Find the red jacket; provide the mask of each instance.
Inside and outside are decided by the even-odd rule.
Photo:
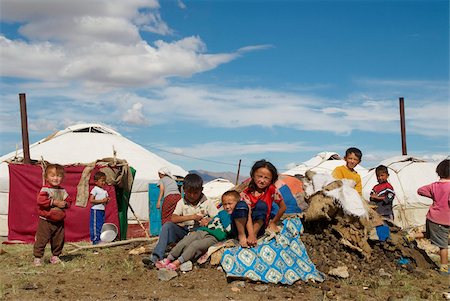
[[[260,196],[256,197],[252,194],[252,192],[248,186],[240,195],[242,200],[243,200],[253,209],[258,201],[261,200],[267,204],[268,210],[266,216],[266,226],[269,222],[270,217],[272,210],[273,202],[279,204],[284,199],[274,184],[271,184]]]
[[[64,210],[70,207],[72,201],[69,196],[65,189],[61,187],[54,187],[47,185],[43,186],[37,196],[38,213],[40,218],[51,221],[60,221],[64,219],[66,214]],[[53,203],[54,200],[62,200],[66,201],[66,205],[64,209],[56,207]]]

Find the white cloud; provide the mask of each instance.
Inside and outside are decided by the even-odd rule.
[[[243,47],[239,49],[238,48],[238,53],[243,53],[258,50],[263,50],[268,49],[273,47],[273,45],[258,45],[254,46],[249,46]]]
[[[143,23],[140,27],[141,30],[151,32],[162,35],[168,35],[173,34],[173,30],[164,22],[159,14],[155,13],[151,14],[142,14],[137,18],[133,19],[139,24]]]
[[[53,80],[57,79],[59,71],[64,65],[65,54],[63,49],[57,46],[47,42],[31,44],[21,41],[12,41],[0,35],[0,47],[2,50],[0,53],[0,60],[2,64],[0,71],[2,76],[40,79]]]
[[[2,21],[20,22],[19,33],[27,39],[10,38],[6,36],[0,36],[0,60],[2,61],[1,76],[22,78],[42,81],[80,82],[85,90],[102,91],[128,87],[156,87],[164,85],[170,77],[189,77],[195,74],[207,71],[238,58],[242,52],[267,48],[259,45],[245,47],[236,52],[209,54],[206,45],[199,36],[184,37],[177,40],[146,42],[140,35],[140,31],[148,31],[162,35],[169,35],[174,32],[162,19],[159,13],[159,3],[155,1],[134,0],[128,1],[108,0],[65,2],[45,0],[34,1],[32,5],[22,0],[13,1],[7,0],[2,2]]]
[[[446,154],[431,154],[429,155],[424,155],[421,157],[425,160],[429,161],[440,162],[446,159],[449,159],[450,157],[450,155]]]
[[[72,1],[34,0],[32,4],[27,0],[2,0],[2,8],[0,13],[2,20],[7,21],[27,22],[52,18],[59,16],[65,18],[70,18],[82,15],[119,17],[132,18],[138,13],[138,9],[144,9],[155,10],[160,8],[158,1],[154,0],[130,0],[126,1],[118,0],[84,0]]]
[[[320,146],[311,146],[296,142],[272,142],[260,143],[242,142],[215,141],[201,144],[195,144],[184,147],[179,147],[175,148],[162,144],[142,145],[152,151],[164,151],[164,156],[170,160],[177,160],[181,158],[187,161],[197,162],[202,161],[204,165],[210,162],[224,166],[232,166],[237,167],[239,160],[242,160],[242,170],[243,174],[249,174],[243,170],[249,169],[254,161],[263,157],[269,160],[273,160],[274,165],[277,157],[283,154],[290,154],[295,156],[303,152],[314,151],[320,151]],[[289,169],[283,168],[280,163],[280,171]]]
[[[192,145],[181,150],[184,155],[197,156],[203,158],[220,158],[224,156],[224,154],[232,154],[237,157],[250,154],[279,153],[294,153],[312,149],[310,146],[306,146],[301,143],[296,142],[292,143],[291,142],[269,143],[245,143],[215,142],[208,142],[210,143]]]
[[[114,93],[108,92],[88,93],[77,86],[58,88],[57,84],[43,87],[32,84],[25,87],[31,96],[31,101],[38,102],[44,99],[57,99],[61,109],[59,113],[62,119],[69,119],[73,116],[80,116],[80,111],[85,120],[97,120],[102,118],[91,112],[105,112],[105,118],[113,118],[135,125],[144,125],[148,126],[170,122],[175,114],[178,123],[193,122],[206,127],[232,129],[255,126],[268,129],[279,127],[288,128],[299,131],[319,131],[347,135],[353,131],[384,133],[395,133],[399,131],[399,118],[395,100],[375,100],[367,92],[364,99],[358,102],[352,94],[351,100],[332,99],[298,93],[259,89],[246,89],[226,88],[218,86],[173,86],[139,92],[139,94],[118,89]],[[413,101],[407,108],[407,134],[417,134],[430,137],[448,137],[449,115],[442,112],[443,106],[449,106],[441,103]],[[48,108],[37,105],[30,117],[34,121],[46,117],[49,112]],[[1,111],[6,117],[14,108],[10,106]],[[16,101],[17,95],[3,97]],[[64,105],[65,101],[70,101],[70,105]]]
[[[144,116],[142,111],[143,107],[142,103],[135,103],[132,107],[132,108],[127,110],[122,119],[122,120],[131,124],[139,125],[143,125],[147,124],[146,118]]]
[[[177,0],[178,7],[181,9],[185,9],[187,8],[186,4],[182,1],[181,0]]]
[[[363,159],[361,165],[367,168],[374,168],[380,164],[380,162],[393,157],[397,157],[401,155],[401,151],[389,151],[377,149],[372,149],[363,154]],[[414,152],[409,152],[407,155],[413,157],[427,161],[436,163],[441,161],[450,155],[443,153],[433,153],[421,151],[416,151]]]
[[[396,100],[376,100],[367,95],[364,100],[353,99],[349,100],[331,99],[297,93],[258,89],[229,89],[221,87],[203,86],[177,87],[173,86],[159,90],[159,97],[146,100],[149,108],[167,108],[167,111],[150,111],[145,114],[158,115],[157,120],[169,120],[169,114],[175,112],[180,120],[199,121],[213,127],[236,128],[251,126],[272,127],[283,127],[307,131],[323,131],[341,134],[347,134],[355,130],[371,132],[393,133],[398,131],[399,115]],[[443,104],[415,101],[410,104],[406,112],[410,112],[407,119],[408,132],[429,136],[444,136],[448,134],[448,115],[440,113],[435,119],[428,116],[437,116],[439,111]],[[163,102],[163,106],[157,104]]]

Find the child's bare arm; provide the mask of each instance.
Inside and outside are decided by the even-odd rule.
[[[172,213],[171,220],[174,223],[180,223],[182,222],[194,220],[195,221],[200,221],[203,217],[204,216],[196,214],[190,215],[186,215],[184,216],[173,214]]]
[[[108,202],[109,202],[109,197],[106,197],[102,199],[96,200],[94,196],[95,195],[90,195],[89,200],[90,203],[93,204],[104,204]]]
[[[370,200],[372,201],[379,202],[384,200],[386,198],[383,196],[379,196],[375,193],[372,193],[370,196]]]
[[[284,200],[281,200],[279,204],[279,209],[277,213],[274,217],[269,223],[268,228],[269,229],[276,232],[278,231],[278,228],[276,224],[277,224],[286,210],[286,208],[287,208],[285,203]]]
[[[199,222],[200,226],[206,226],[212,219],[213,218],[203,217]]]

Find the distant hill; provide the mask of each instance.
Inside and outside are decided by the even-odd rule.
[[[202,178],[205,183],[211,181],[215,179],[220,178],[226,179],[233,183],[235,183],[236,179],[236,173],[230,172],[213,172],[202,170],[190,170],[189,173],[193,173],[197,174]],[[240,176],[239,179],[239,183],[240,183],[248,177],[244,176]]]

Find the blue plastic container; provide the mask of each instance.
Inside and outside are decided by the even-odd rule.
[[[149,231],[152,236],[158,236],[161,230],[162,223],[161,216],[161,209],[157,209],[156,206],[157,201],[159,196],[160,190],[156,183],[151,183],[153,184],[149,184],[148,194],[149,204]]]

